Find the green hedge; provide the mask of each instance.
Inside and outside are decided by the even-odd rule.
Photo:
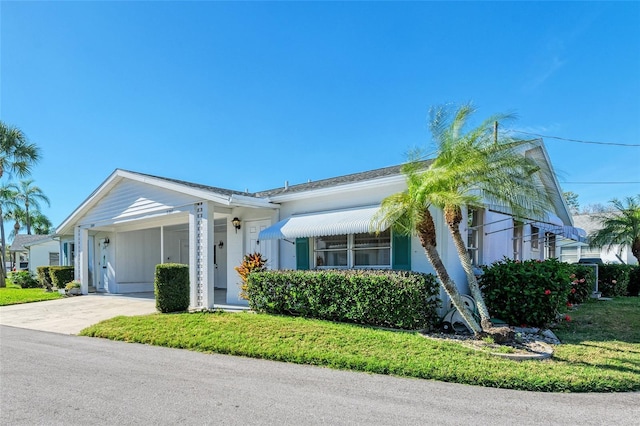
[[[40,282],[28,271],[13,271],[8,274],[8,278],[11,283],[15,285],[19,285],[22,289],[31,288],[37,288],[41,287]]]
[[[51,280],[52,284],[59,289],[65,288],[66,284],[74,280],[74,266],[49,266],[49,273]]]
[[[440,319],[436,311],[440,304],[438,283],[433,275],[407,271],[353,270],[343,271],[327,270],[325,271],[272,271],[254,272],[248,275],[247,290],[250,307],[256,311],[276,314],[297,315],[312,318],[343,322],[348,322],[403,329],[430,329],[436,327]]]
[[[50,275],[50,266],[38,266],[36,269],[37,273],[37,277],[42,287],[48,290],[52,290],[53,284]]]
[[[595,288],[595,267],[578,264],[571,264],[572,273],[569,277],[572,279],[570,292],[568,295],[568,302],[570,305],[583,303],[591,297]]]
[[[629,281],[629,274],[632,268],[630,265],[616,264],[606,264],[602,265],[599,265],[598,280],[598,289],[602,294],[603,297],[613,297],[624,296],[626,295]]]
[[[189,270],[187,265],[170,263],[156,265],[154,284],[154,288],[157,310],[164,313],[184,311],[188,309],[190,300],[189,275]]]
[[[505,321],[511,325],[545,326],[557,319],[559,313],[565,310],[572,285],[571,275],[572,271],[571,265],[552,259],[543,262],[535,260],[528,260],[523,262],[505,259],[484,267],[480,282],[487,306],[490,312],[491,316]]]

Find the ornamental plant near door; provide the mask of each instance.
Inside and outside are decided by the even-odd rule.
[[[267,259],[262,258],[261,253],[257,252],[253,252],[255,253],[245,255],[242,262],[240,266],[234,268],[238,273],[242,280],[240,297],[245,300],[249,300],[247,293],[247,282],[249,274],[253,272],[258,272],[266,270],[266,265]]]

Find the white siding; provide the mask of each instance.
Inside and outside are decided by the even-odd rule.
[[[155,266],[161,262],[160,237],[160,228],[158,228],[118,233],[117,239],[116,260],[115,264],[117,265],[115,278],[118,284],[118,293],[123,293],[135,291],[152,291],[155,270]]]
[[[39,266],[49,266],[49,253],[59,253],[59,242],[51,240],[43,243],[31,246],[29,250],[29,269],[32,273],[36,273],[36,268]]]
[[[120,220],[138,217],[143,215],[163,213],[178,207],[190,204],[196,201],[195,197],[168,190],[151,185],[133,181],[126,180],[119,183],[79,220],[80,224],[109,223],[115,220]]]

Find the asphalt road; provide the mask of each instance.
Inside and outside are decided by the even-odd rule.
[[[542,425],[547,424],[586,425],[640,425],[640,394],[554,394],[513,391],[333,370],[322,368],[148,346],[0,326],[0,425],[26,424],[69,425],[187,424],[300,425],[328,424],[423,425],[427,424],[450,425]]]

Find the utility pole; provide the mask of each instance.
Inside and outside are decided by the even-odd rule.
[[[495,121],[494,124],[494,143],[497,144],[498,142],[498,121]]]

